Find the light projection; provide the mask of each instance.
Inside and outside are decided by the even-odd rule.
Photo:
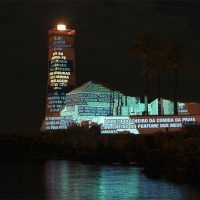
[[[70,41],[70,36],[69,38],[64,35],[54,35],[50,37],[49,56],[49,68],[48,75],[49,73],[48,84],[48,104],[47,113],[52,113],[59,112],[61,108],[65,105],[66,100],[65,95],[66,97],[66,92],[70,91],[70,86],[75,86],[75,80],[71,80],[71,76],[74,72],[74,61],[73,63],[74,58],[71,56],[69,56],[71,52],[69,51],[73,51],[73,49],[72,42],[67,42]]]
[[[74,112],[76,108],[76,114],[73,115],[84,116],[98,116],[119,115],[126,116],[130,115],[135,112],[136,113],[138,113],[138,110],[140,102],[139,98],[135,97],[128,97],[124,95],[118,91],[112,91],[109,89],[100,84],[94,83],[90,81],[89,81],[82,86],[66,94],[66,106],[64,110],[62,111],[62,115],[69,115],[72,111],[72,106],[73,108]]]
[[[185,126],[189,124],[195,124],[200,123],[200,115],[192,115],[190,116],[132,116],[128,117],[112,116],[93,118],[91,123],[95,122],[101,126],[101,133],[107,134],[120,133],[131,133],[135,134],[144,133],[142,134],[162,131],[164,132],[169,131],[175,131],[180,130]]]
[[[88,115],[91,116],[91,115],[95,116],[99,116],[103,115],[104,116],[109,115],[110,111],[110,108],[106,107],[95,107],[83,106],[79,106],[78,108],[78,112],[79,116],[84,116]]]
[[[75,88],[76,83],[75,74],[75,61],[74,44],[74,40],[75,30],[67,29],[64,24],[60,24],[56,27],[48,31],[49,44],[48,55],[48,83],[47,88],[46,107],[45,118],[41,128],[42,130],[51,129],[55,128],[55,124],[58,129],[67,128],[66,124],[68,124],[66,118],[60,119],[60,112],[64,107],[66,103],[66,93],[70,91]],[[53,120],[50,118],[54,116]],[[62,122],[66,120],[66,123]]]
[[[195,123],[199,122],[200,107],[200,103],[178,102],[178,116],[174,116],[174,106],[173,101],[165,99],[161,99],[161,112],[162,116],[158,116],[158,100],[156,99],[148,104],[148,110],[149,116],[143,115],[145,108],[145,104],[141,102],[139,97],[134,97],[125,95],[119,91],[110,89],[101,84],[90,81],[77,88],[76,87],[76,80],[74,42],[75,30],[69,29],[63,24],[59,24],[57,27],[48,31],[49,42],[48,57],[48,79],[46,101],[46,105],[45,118],[42,125],[41,130],[49,130],[66,129],[73,123],[81,125],[84,121],[90,126],[94,123],[101,126],[101,133],[129,133],[136,134],[168,129],[174,129],[178,130],[187,122],[183,119],[194,119],[189,123]],[[196,115],[193,117],[189,116],[191,115]]]
[[[165,99],[161,99],[162,112],[162,116],[156,116],[158,113],[157,99],[148,104],[149,116],[142,116],[144,109],[144,103],[141,103],[139,98],[137,97],[126,96],[118,91],[112,91],[108,88],[96,83],[89,81],[83,85],[67,93],[65,97],[65,105],[60,109],[59,116],[49,117],[46,120],[46,129],[51,130],[64,129],[73,123],[80,124],[86,121],[89,126],[95,123],[101,126],[101,133],[107,134],[128,133],[136,134],[162,130],[162,131],[171,130],[177,130],[182,128],[185,123],[197,123],[200,121],[198,117],[199,115],[193,117],[184,114],[187,107],[187,113],[193,114],[200,113],[200,105],[196,103],[185,104],[179,101],[178,106],[179,110],[185,110],[179,113],[180,116],[173,116],[173,102]],[[59,105],[59,100],[54,98],[53,105],[55,102]],[[192,112],[191,106],[192,104],[193,112],[195,109],[195,113]]]

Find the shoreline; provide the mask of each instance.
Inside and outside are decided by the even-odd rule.
[[[33,160],[37,161],[56,160],[62,160],[77,161],[83,164],[90,164],[132,166],[138,166],[143,168],[143,172],[150,178],[157,178],[179,183],[200,183],[200,127],[196,126],[180,132],[164,133],[161,132],[147,135],[102,135],[98,134],[98,127],[89,128],[77,127],[73,127],[68,130],[55,132],[26,132],[0,133],[0,161],[3,162],[7,160]]]

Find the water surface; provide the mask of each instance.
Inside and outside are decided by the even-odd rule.
[[[109,200],[113,199],[118,200],[128,199],[137,200],[200,200],[200,187],[185,185],[179,185],[161,180],[149,179],[141,172],[141,168],[130,166],[119,166],[117,165],[113,166],[85,165],[75,162],[54,160],[56,161],[38,162],[24,162],[20,161],[0,162],[0,199],[48,199],[53,200],[80,199]]]

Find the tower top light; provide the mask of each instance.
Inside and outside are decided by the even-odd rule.
[[[63,31],[66,30],[66,25],[62,24],[58,24],[57,26],[57,30]]]

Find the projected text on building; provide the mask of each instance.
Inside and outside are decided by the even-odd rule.
[[[74,40],[72,36],[68,35],[68,31],[50,30],[49,33],[49,56],[48,79],[48,92],[46,114],[49,115],[50,113],[55,114],[55,113],[59,113],[61,109],[65,106],[66,99],[65,97],[67,92],[68,92],[75,87],[75,83],[74,54],[73,44]]]

